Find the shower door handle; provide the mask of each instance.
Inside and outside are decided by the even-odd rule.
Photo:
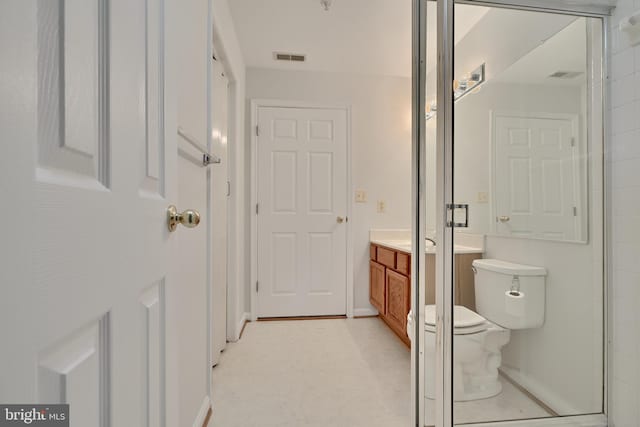
[[[446,225],[450,228],[469,228],[469,204],[447,204],[447,220]],[[455,211],[460,209],[464,209],[464,222],[455,222]]]

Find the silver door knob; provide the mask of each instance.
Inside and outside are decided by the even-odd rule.
[[[500,216],[497,218],[499,222],[505,223],[509,221],[510,221],[510,217],[508,216]]]
[[[346,219],[340,216],[339,215],[336,219],[337,223],[343,223],[345,220]]]
[[[172,232],[176,230],[178,224],[182,224],[184,226],[188,228],[195,228],[200,222],[200,215],[198,211],[194,210],[186,210],[181,213],[178,213],[177,209],[174,205],[170,205],[167,210],[167,223],[169,231]]]

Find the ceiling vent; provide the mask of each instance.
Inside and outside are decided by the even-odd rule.
[[[300,62],[305,62],[306,60],[306,55],[300,54],[286,53],[278,52],[274,52],[274,59],[278,61]]]
[[[574,78],[583,74],[583,72],[567,71],[557,71],[547,77],[551,78],[566,79],[570,79]]]

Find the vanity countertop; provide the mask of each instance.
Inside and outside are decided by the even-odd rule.
[[[407,253],[411,253],[411,240],[379,239],[371,239],[370,243],[382,246],[402,252]],[[484,253],[482,248],[458,245],[454,245],[454,254],[465,254]],[[425,251],[426,254],[435,254],[436,247],[428,242]]]

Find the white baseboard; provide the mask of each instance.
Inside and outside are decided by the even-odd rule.
[[[379,314],[377,310],[373,308],[355,308],[353,311],[353,316],[356,317],[372,316],[376,316]]]
[[[233,335],[228,337],[228,341],[233,342],[237,342],[240,338],[240,337],[242,330],[246,323],[250,318],[250,314],[246,312],[243,312],[237,322],[236,322]]]
[[[481,427],[535,427],[606,427],[608,422],[606,416],[602,414],[595,414],[597,415],[574,416],[558,418],[553,418],[530,420],[506,421],[483,423],[474,424],[474,426]]]
[[[499,368],[501,372],[522,387],[555,412],[559,414],[578,414],[584,411],[579,410],[556,393],[550,390],[542,384],[517,370],[513,368],[504,365]]]
[[[208,413],[211,408],[211,401],[209,397],[210,396],[205,396],[203,402],[195,420],[194,419],[193,427],[203,427],[203,425],[206,419]]]

